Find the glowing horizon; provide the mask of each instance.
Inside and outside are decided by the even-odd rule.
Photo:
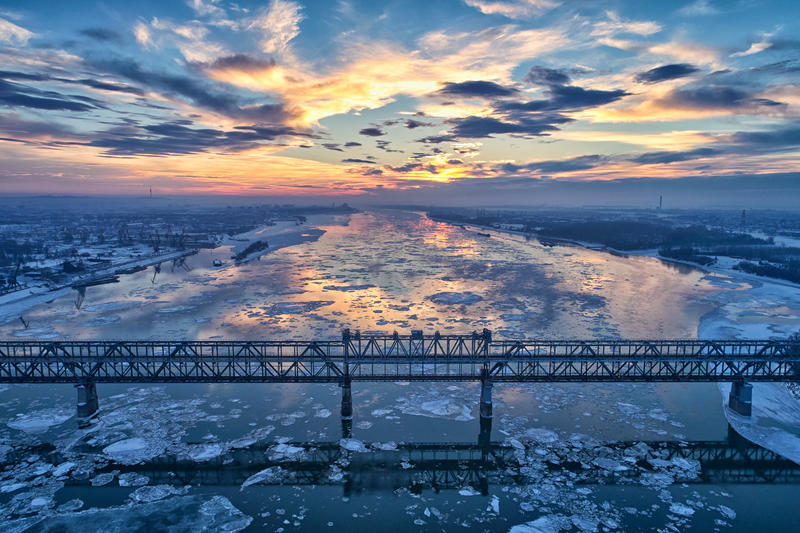
[[[603,7],[552,0],[451,0],[439,2],[330,2],[190,0],[184,3],[54,2],[6,1],[0,11],[0,192],[7,194],[144,194],[150,186],[167,195],[211,194],[383,198],[413,198],[414,190],[446,200],[454,191],[485,187],[511,202],[542,183],[733,176],[786,176],[797,172],[800,155],[800,39],[800,8],[795,2],[686,2],[679,5],[645,5],[628,1],[605,3]]]

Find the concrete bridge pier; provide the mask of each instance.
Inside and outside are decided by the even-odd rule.
[[[77,393],[77,415],[79,428],[88,426],[91,420],[96,414],[99,408],[99,402],[95,383],[91,382],[81,383],[76,385]]]
[[[742,381],[736,381],[732,383],[730,392],[728,405],[730,409],[739,414],[745,416],[751,416],[752,412],[752,384]]]
[[[480,417],[480,429],[478,439],[478,446],[483,450],[484,454],[488,454],[491,444],[492,418],[486,418]]]
[[[353,413],[352,394],[351,380],[349,376],[346,376],[341,384],[342,391],[341,414],[342,419],[347,420],[352,420]]]
[[[481,382],[480,405],[480,419],[490,419],[493,417],[492,394],[492,383],[489,374],[488,369],[484,367],[481,372]]]

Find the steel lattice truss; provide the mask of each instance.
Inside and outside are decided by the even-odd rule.
[[[292,442],[292,446],[304,449],[302,457],[291,461],[269,459],[269,452],[262,447],[235,450],[209,461],[199,462],[183,457],[163,456],[146,463],[132,466],[129,470],[147,475],[152,483],[239,486],[250,476],[269,467],[281,466],[281,475],[263,479],[259,484],[343,485],[348,492],[355,492],[409,488],[459,489],[468,485],[484,490],[490,485],[523,483],[527,478],[521,473],[516,448],[498,443],[480,445],[472,443],[406,443],[390,451],[371,450],[367,453],[349,452],[340,447],[338,442]],[[675,483],[752,484],[766,483],[800,484],[800,466],[766,449],[749,445],[742,447],[726,441],[705,441],[686,443],[669,441],[647,443],[656,458],[664,459],[683,458],[700,463],[698,471],[675,472]],[[618,472],[563,463],[550,465],[551,470],[569,470],[576,475],[570,477],[575,484],[627,484],[640,482],[641,473],[634,470]],[[345,476],[340,479],[331,477],[331,466],[337,466]],[[89,480],[70,479],[69,484],[88,484]],[[626,447],[633,443],[617,443],[609,445]]]
[[[764,381],[800,381],[800,343],[770,340],[719,341],[709,340],[492,340],[488,330],[470,335],[420,335],[363,336],[346,332],[341,340],[279,341],[0,341],[0,382],[52,383],[113,382],[159,383],[164,382],[320,382],[404,380],[451,381],[479,380],[484,369],[494,382],[537,382],[664,381],[669,382]]]

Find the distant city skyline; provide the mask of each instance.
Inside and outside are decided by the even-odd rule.
[[[665,208],[714,206],[793,207],[800,190],[800,5],[796,2],[746,0],[645,3],[628,1],[488,0],[329,2],[189,0],[185,2],[3,1],[0,14],[0,194],[139,195],[249,195],[352,202],[490,205],[610,204],[656,206],[663,193]]]

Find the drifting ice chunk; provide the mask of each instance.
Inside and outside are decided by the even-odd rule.
[[[244,514],[234,506],[224,496],[215,496],[205,501],[199,496],[182,496],[155,502],[98,509],[92,509],[76,513],[46,517],[40,525],[42,531],[57,531],[67,533],[105,533],[111,531],[129,531],[132,524],[136,524],[136,529],[147,531],[163,531],[166,524],[170,524],[170,531],[215,532],[235,533],[244,529],[250,525],[252,518]],[[37,516],[21,528],[15,528],[16,531],[23,531],[43,519]]]
[[[463,304],[462,305],[472,304],[482,300],[480,295],[470,292],[465,292],[461,293],[457,292],[442,292],[433,295],[428,298],[433,302],[438,304],[453,305]]]
[[[718,505],[717,509],[724,517],[730,520],[732,520],[736,518],[736,512],[732,509],[724,505]]]
[[[202,462],[215,458],[222,454],[224,450],[219,444],[204,444],[193,446],[189,452],[189,456],[193,461]]]
[[[156,310],[155,313],[165,314],[178,313],[188,311],[195,309],[195,306],[187,305],[177,305],[179,306],[161,308]]]
[[[103,452],[110,455],[127,454],[141,451],[146,448],[147,445],[144,439],[140,438],[130,438],[119,441],[108,446],[103,449]]]
[[[340,481],[344,478],[344,474],[340,468],[336,465],[332,465],[330,471],[328,478],[331,481],[336,482]]]
[[[499,498],[495,495],[493,495],[491,499],[489,507],[487,509],[499,515]]]
[[[508,438],[508,443],[514,448],[516,449],[523,450],[525,449],[525,447],[521,442],[516,439],[512,438],[510,438],[509,440]]]
[[[458,404],[448,397],[443,399],[431,400],[423,402],[417,406],[409,406],[401,409],[404,414],[431,417],[440,417],[452,419],[459,421],[467,421],[475,419],[471,414],[470,406]]]
[[[344,286],[327,285],[323,287],[323,290],[349,292],[366,290],[374,287],[374,285],[366,284],[362,284],[360,285],[342,285]]]
[[[589,519],[578,516],[572,516],[571,519],[572,524],[580,531],[586,531],[595,532],[599,529],[597,527],[599,523],[598,519],[593,518],[589,518]]]
[[[74,462],[67,461],[67,462],[62,463],[53,469],[52,474],[55,477],[59,477],[68,473],[75,466]]]
[[[115,475],[114,471],[110,473],[100,473],[90,480],[91,485],[95,487],[104,486],[113,481]]]
[[[31,434],[42,433],[48,430],[51,426],[55,426],[63,423],[73,416],[60,409],[48,409],[39,411],[25,415],[20,415],[6,424],[11,428],[24,431]]]
[[[34,497],[30,502],[30,509],[37,510],[42,508],[47,507],[51,504],[53,498],[47,497]]]
[[[132,492],[129,496],[134,502],[141,503],[147,503],[157,501],[176,494],[180,494],[186,491],[173,487],[172,485],[160,484],[162,485],[148,486],[141,487]]]
[[[558,521],[548,516],[544,516],[527,523],[514,526],[509,530],[509,533],[559,533],[562,529],[559,524]]]
[[[530,428],[525,431],[525,436],[537,442],[545,444],[553,443],[558,440],[558,435],[553,431],[542,428]]]
[[[29,530],[33,526],[41,521],[42,517],[27,517],[11,521],[7,521],[3,524],[5,533],[22,533]]]
[[[241,486],[242,489],[249,486],[260,483],[269,483],[281,480],[282,468],[278,466],[273,466],[258,472],[245,480]]]
[[[686,517],[691,516],[695,513],[694,509],[686,505],[681,503],[675,502],[670,505],[669,511],[674,514]]]
[[[367,448],[362,441],[354,439],[348,439],[344,438],[340,440],[340,446],[345,449],[355,452],[366,452]]]
[[[285,443],[280,443],[268,449],[269,455],[269,459],[272,461],[294,461],[302,459],[305,454],[305,448],[293,446]]]
[[[629,469],[617,461],[612,459],[603,457],[599,457],[594,460],[593,464],[605,470],[612,471],[624,471]]]
[[[107,303],[86,306],[81,309],[86,312],[107,312],[124,310],[135,307],[141,304],[141,302],[135,301],[112,301]]]
[[[135,472],[130,472],[119,475],[118,480],[119,485],[123,487],[134,487],[143,486],[148,484],[150,480],[148,476],[142,475]]]
[[[103,316],[97,317],[87,322],[81,324],[81,327],[99,327],[119,323],[123,319],[118,315],[112,315],[108,316]]]
[[[19,482],[17,483],[11,483],[0,485],[0,493],[9,493],[18,490],[27,486],[28,484]]]
[[[80,509],[84,506],[84,502],[81,500],[76,498],[68,501],[58,506],[56,510],[60,513],[74,512]]]

